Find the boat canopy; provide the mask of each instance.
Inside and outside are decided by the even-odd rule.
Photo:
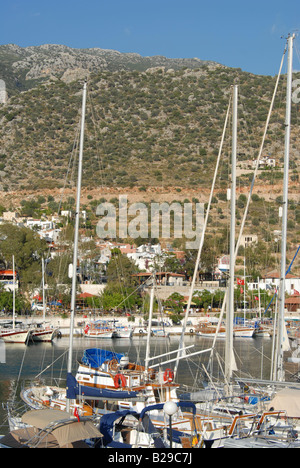
[[[300,418],[300,389],[285,388],[279,391],[278,391],[274,398],[271,400],[270,405],[276,412],[281,410],[285,411],[288,417],[295,418]]]
[[[131,448],[133,445],[117,442],[113,440],[114,427],[114,423],[120,418],[124,420],[126,416],[130,415],[138,419],[138,414],[134,411],[126,410],[123,410],[103,415],[100,420],[99,430],[103,435],[103,439],[104,445],[115,448]]]
[[[87,445],[72,445],[90,439],[98,439],[103,436],[91,420],[86,419],[78,421],[75,417],[63,411],[50,409],[43,409],[41,410],[32,410],[26,413],[22,417],[22,422],[29,426],[9,433],[0,440],[3,446],[14,448],[34,447],[39,448],[58,448],[74,446],[89,448]]]
[[[110,351],[103,349],[96,348],[92,348],[90,349],[86,349],[84,352],[82,359],[82,363],[93,368],[97,368],[107,361],[109,361],[113,359],[116,359],[119,363],[121,359],[121,358],[125,356],[124,354],[120,354]]]

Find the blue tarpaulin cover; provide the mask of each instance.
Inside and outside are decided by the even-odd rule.
[[[92,348],[90,349],[86,349],[83,354],[82,363],[93,368],[97,368],[101,366],[104,362],[109,361],[113,359],[116,359],[119,363],[122,357],[124,357],[124,354],[120,354],[110,351],[102,349],[96,348]]]

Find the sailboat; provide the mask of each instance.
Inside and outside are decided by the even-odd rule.
[[[76,400],[71,402],[70,399],[66,398],[67,388],[52,386],[51,387],[35,382],[30,386],[23,388],[20,395],[22,400],[32,409],[41,409],[47,407],[53,409],[58,409],[70,413],[75,413],[81,416],[91,415],[90,406],[83,403],[78,403]],[[86,91],[88,85],[85,81],[83,88],[81,124],[80,143],[79,153],[78,172],[77,190],[75,220],[74,248],[73,257],[73,265],[77,265],[78,251],[79,229],[80,200],[81,190],[82,165],[83,153],[83,148],[85,121]],[[72,280],[71,303],[70,332],[67,370],[67,381],[68,375],[72,373],[73,345],[74,324],[76,300],[76,280],[77,282],[76,272],[73,272]]]
[[[288,181],[289,153],[291,122],[292,78],[292,67],[293,45],[294,35],[290,35],[287,42],[288,50],[287,96],[286,113],[284,163],[284,173],[283,202],[284,210],[282,220],[281,274],[280,291],[280,301],[279,326],[277,336],[277,349],[275,356],[274,372],[269,380],[245,379],[245,381],[239,383],[249,392],[250,387],[255,394],[256,406],[257,404],[256,412],[261,411],[262,407],[273,407],[274,397],[281,388],[285,386],[285,391],[288,391],[289,383],[284,380],[284,352],[287,348],[288,344],[288,340],[285,328],[284,314],[285,290],[286,262],[287,222],[288,196]],[[224,388],[228,397],[238,395],[238,393],[234,386],[233,373],[234,369],[233,344],[233,330],[231,329],[227,339],[225,361],[225,383]],[[242,447],[253,446],[270,446],[270,438],[265,435],[264,439],[260,438],[259,444],[255,438],[246,440],[236,441],[231,445]],[[244,217],[239,239],[234,251],[233,238],[231,250],[234,254],[231,267],[231,278],[233,278],[234,266],[234,261],[239,244],[242,230],[248,208],[247,206]],[[222,403],[224,409],[227,408],[230,412],[234,408],[237,410],[239,406],[233,400],[229,405],[229,399]],[[293,423],[294,427],[299,431],[298,418],[298,414],[295,410],[293,414],[289,412],[289,417],[294,418]],[[233,306],[231,306],[227,322],[230,328],[233,323]],[[290,444],[289,438],[283,442],[282,446],[291,447],[298,444]],[[233,281],[231,280],[230,288],[231,304],[233,304],[232,297],[232,287]],[[276,418],[272,420],[275,425],[280,424],[280,418]],[[284,413],[287,408],[281,402],[280,410]],[[295,389],[296,394],[300,397],[300,391]],[[245,410],[243,407],[243,411],[250,411],[250,405]],[[251,188],[252,192],[255,176]],[[255,410],[254,405],[251,410]],[[250,201],[249,195],[248,206]],[[292,382],[290,385],[295,386]],[[277,82],[279,82],[279,74]]]
[[[27,328],[16,328],[15,299],[15,275],[16,277],[15,268],[15,259],[13,255],[13,309],[13,313],[12,328],[4,328],[0,329],[0,339],[7,343],[18,343],[27,344],[31,337],[31,330]]]
[[[284,165],[283,187],[282,220],[281,261],[279,291],[276,291],[276,296],[279,300],[279,308],[277,334],[273,332],[274,348],[276,342],[276,352],[274,349],[274,362],[272,365],[271,381],[260,381],[260,385],[264,384],[271,386],[275,389],[280,386],[285,382],[284,361],[284,352],[290,349],[284,316],[285,314],[285,282],[286,276],[289,272],[293,263],[292,261],[288,269],[286,267],[287,239],[287,226],[288,204],[289,170],[290,144],[291,126],[292,83],[293,67],[293,51],[295,34],[288,36],[287,43],[288,52],[287,75],[286,104],[285,130]]]
[[[110,392],[110,400],[118,400],[131,397],[142,397],[143,402],[156,403],[153,386],[149,392],[149,381],[154,380],[155,373],[129,363],[124,366],[124,360],[113,358],[105,361],[95,367],[89,362],[87,366],[83,361],[77,371],[79,382],[72,376],[73,354],[73,340],[76,298],[77,275],[73,273],[72,279],[70,330],[67,370],[67,387],[63,388],[44,385],[33,385],[21,390],[21,397],[26,404],[36,409],[45,406],[52,408],[59,408],[68,412],[75,410],[82,414],[94,411],[84,396],[95,387],[99,395],[99,389],[103,390],[104,385],[100,382],[97,373],[101,373]],[[87,84],[85,81],[83,89],[81,128],[78,171],[74,241],[73,265],[77,265],[78,257],[79,223],[82,168],[84,133]],[[157,380],[157,395],[162,384],[168,384],[163,391],[164,396],[167,400],[173,398],[172,391],[176,387],[170,374],[165,377],[163,372],[160,383]],[[100,400],[105,392],[101,391]],[[122,392],[123,388],[128,386],[127,390]],[[93,399],[97,401],[97,396]]]
[[[42,326],[33,329],[31,334],[33,342],[52,342],[55,337],[58,333],[58,329],[56,328],[52,328],[48,326],[46,326],[46,311],[45,288],[45,263],[43,258],[42,260],[42,280],[43,302],[43,322]]]

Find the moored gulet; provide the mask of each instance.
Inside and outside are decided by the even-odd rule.
[[[116,327],[107,321],[103,321],[99,320],[98,321],[92,322],[86,325],[83,332],[84,332],[84,336],[87,338],[113,338],[117,337],[117,332]]]
[[[33,342],[52,342],[54,338],[58,335],[58,329],[56,329],[49,327],[45,326],[41,328],[38,327],[33,330],[32,329],[31,335]]]
[[[66,403],[69,399],[71,413],[77,413],[79,417],[90,415],[97,421],[101,420],[103,416],[124,411],[132,413],[141,414],[145,411],[151,411],[151,421],[157,431],[162,431],[169,427],[169,422],[163,410],[164,403],[172,402],[178,406],[178,410],[172,418],[172,429],[177,431],[183,437],[191,438],[197,428],[198,436],[211,441],[218,446],[223,443],[224,433],[223,427],[225,423],[230,426],[231,422],[222,417],[222,423],[216,423],[209,415],[191,414],[190,410],[183,408],[187,405],[195,406],[188,402],[180,402],[177,393],[179,386],[173,379],[174,375],[171,369],[156,371],[129,361],[125,355],[97,348],[86,349],[79,363],[76,378],[69,373],[65,389],[52,386],[34,386],[24,389],[21,393],[21,397],[25,403],[33,409],[39,409],[46,408],[66,410]]]
[[[31,331],[26,329],[25,330],[13,328],[11,329],[2,329],[0,332],[0,339],[4,341],[6,343],[16,343],[27,344],[31,338]]]
[[[83,408],[85,404],[90,406],[92,411],[97,414],[101,414],[103,409],[107,410],[117,404],[118,409],[130,408],[139,411],[147,405],[169,400],[178,401],[176,393],[178,386],[173,380],[172,370],[167,369],[163,372],[148,368],[129,361],[125,355],[97,348],[86,349],[79,363],[76,376],[68,375],[66,389],[52,386],[46,386],[33,385],[21,391],[21,398],[32,408],[47,406],[54,408],[58,405],[65,406],[67,397],[77,402],[72,405]]]
[[[233,334],[235,338],[251,338],[254,336],[255,330],[254,328],[250,327],[238,327],[238,326],[233,328]]]

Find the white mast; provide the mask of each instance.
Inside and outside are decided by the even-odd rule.
[[[225,374],[226,386],[228,386],[232,377],[233,367],[233,333],[234,311],[234,292],[235,248],[235,227],[236,217],[235,213],[236,207],[236,171],[237,149],[237,118],[238,96],[238,86],[234,84],[233,91],[233,108],[232,151],[232,172],[231,195],[231,211],[230,234],[230,262],[229,291],[228,304],[226,316],[226,337],[225,360]]]
[[[146,350],[145,363],[145,373],[147,370],[149,365],[150,355],[150,340],[151,334],[152,318],[153,314],[154,296],[154,290],[155,272],[153,275],[153,282],[151,291],[150,302],[149,314],[148,321],[147,340]]]
[[[85,119],[86,97],[86,91],[87,85],[85,81],[83,89],[82,107],[81,124],[80,144],[79,153],[78,174],[77,189],[76,208],[75,217],[75,230],[74,241],[73,264],[72,289],[71,302],[70,330],[69,351],[67,371],[68,373],[72,372],[73,338],[74,328],[74,322],[76,302],[77,269],[78,251],[79,226],[80,208],[81,185],[82,177],[82,167],[83,153],[84,135]],[[71,400],[67,399],[67,411],[70,412],[70,401]]]
[[[282,227],[281,259],[280,285],[279,294],[279,312],[278,335],[279,350],[278,351],[277,379],[280,381],[284,380],[283,360],[284,344],[284,321],[285,299],[285,286],[286,266],[287,232],[288,195],[289,173],[290,134],[291,132],[291,109],[292,87],[293,41],[295,36],[294,34],[288,38],[288,58],[286,108],[285,133],[284,169],[283,188],[283,204]]]
[[[176,377],[178,369],[179,361],[182,355],[184,346],[184,338],[186,330],[189,312],[191,305],[197,275],[204,243],[204,238],[208,222],[210,210],[211,205],[216,181],[220,162],[222,153],[224,140],[228,122],[231,104],[231,99],[230,99],[226,115],[219,151],[212,184],[209,200],[201,236],[197,257],[192,280],[187,306],[182,328],[182,331],[179,344],[177,360],[174,369],[174,376]]]
[[[14,254],[12,258],[13,264],[13,329],[15,329],[15,259]]]
[[[43,303],[43,322],[45,327],[46,315],[46,310],[45,293],[45,281],[44,277],[45,275],[44,258],[42,258],[42,285]]]

